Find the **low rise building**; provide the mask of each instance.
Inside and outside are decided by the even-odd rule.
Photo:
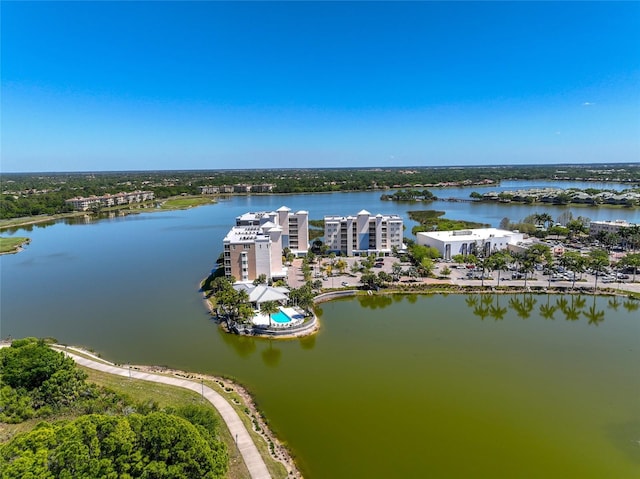
[[[330,251],[351,256],[356,256],[368,254],[390,254],[394,248],[403,249],[403,219],[397,215],[384,215],[380,214],[373,216],[367,210],[363,210],[354,216],[324,216],[324,233],[325,243]]]
[[[590,221],[589,231],[590,235],[595,236],[602,232],[616,234],[622,229],[638,225],[631,223],[624,220],[616,220],[614,221]]]
[[[444,260],[450,260],[453,256],[460,255],[466,256],[470,254],[477,255],[481,253],[485,255],[489,255],[497,251],[509,248],[510,245],[516,245],[523,242],[525,236],[521,233],[493,228],[482,228],[476,229],[449,231],[443,231],[423,232],[417,233],[417,244],[436,248]]]
[[[136,191],[127,193],[123,192],[115,194],[108,194],[100,196],[80,197],[76,197],[65,200],[65,203],[70,204],[76,211],[86,211],[94,207],[109,207],[143,202],[153,200],[155,197],[153,191]]]
[[[205,195],[212,194],[217,194],[220,192],[220,188],[217,186],[200,186],[199,189],[201,194]]]

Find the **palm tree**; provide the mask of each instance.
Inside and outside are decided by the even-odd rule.
[[[400,263],[394,263],[392,266],[392,275],[394,279],[394,281],[399,281],[400,277],[402,273],[402,267]]]
[[[551,225],[553,223],[553,219],[551,215],[547,213],[543,213],[539,215],[539,219],[543,225],[546,225],[547,230]]]
[[[610,263],[609,258],[607,251],[603,250],[592,250],[588,256],[588,264],[591,269],[595,272],[595,279],[594,292],[597,291],[597,284],[599,275],[608,267]]]
[[[260,310],[263,315],[267,315],[269,319],[269,325],[271,328],[271,315],[277,313],[279,310],[279,304],[275,301],[267,301],[260,304]]]
[[[499,288],[500,284],[501,272],[507,270],[507,265],[513,261],[513,257],[509,254],[507,250],[503,250],[497,252],[490,256],[489,266],[490,270],[494,271],[498,271],[497,285]]]
[[[628,237],[627,239],[631,247],[631,251],[635,251],[640,244],[640,225],[635,224],[626,228],[628,231]]]
[[[640,253],[628,253],[625,257],[620,260],[619,265],[632,268],[633,274],[632,282],[636,282],[636,271],[640,266]]]
[[[582,256],[579,252],[573,251],[566,251],[563,255],[559,260],[560,265],[569,271],[573,272],[572,283],[572,289],[576,288],[575,287],[576,276],[578,273],[582,274],[585,270],[586,258]]]

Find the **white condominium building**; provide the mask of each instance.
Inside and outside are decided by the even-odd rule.
[[[486,255],[488,255],[500,250],[508,248],[511,245],[515,245],[522,242],[525,236],[522,233],[492,228],[477,229],[450,231],[444,231],[422,232],[417,233],[417,244],[425,246],[433,247],[438,250],[443,259],[449,260],[454,256],[460,254],[464,256],[471,254],[477,255],[481,252]]]
[[[591,221],[589,227],[589,231],[590,235],[594,236],[601,232],[612,233],[618,233],[622,229],[631,227],[636,225],[628,222],[624,220],[617,220],[613,221]]]
[[[282,228],[271,222],[267,222],[259,226],[237,226],[232,228],[223,240],[224,248],[224,259],[225,277],[233,277],[240,282],[249,282],[264,274],[267,279],[282,278],[286,276],[286,269],[283,265],[282,256]]]
[[[133,192],[123,192],[115,194],[106,194],[101,196],[77,197],[65,200],[65,203],[70,204],[75,210],[86,211],[95,206],[106,207],[125,205],[135,203],[139,203],[153,200],[155,197],[153,191],[135,191]]]
[[[306,255],[308,251],[308,212],[302,211],[291,213],[290,209],[283,206],[274,212],[252,212],[236,217],[236,225],[229,232],[224,239],[224,258],[225,276],[229,277],[234,276],[238,282],[250,282],[264,274],[269,279],[286,277],[287,270],[283,264],[283,250],[288,247],[295,254],[301,256]]]
[[[236,226],[258,226],[270,222],[282,228],[282,248],[288,248],[297,256],[305,256],[308,252],[309,245],[308,218],[308,212],[303,210],[293,213],[286,206],[282,206],[278,210],[270,212],[252,212],[246,213],[236,218]]]
[[[393,248],[403,249],[403,219],[397,215],[380,215],[372,216],[368,211],[362,210],[355,216],[324,216],[324,233],[325,243],[332,252],[355,256],[372,253],[390,254]]]

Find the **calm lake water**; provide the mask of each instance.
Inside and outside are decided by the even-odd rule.
[[[214,205],[183,211],[142,214],[83,224],[58,223],[14,232],[33,239],[22,254],[0,257],[0,336],[52,336],[64,343],[88,346],[112,361],[166,365],[182,369],[233,376],[251,389],[277,433],[290,444],[308,478],[396,477],[502,477],[615,478],[638,477],[640,468],[640,314],[634,302],[573,296],[519,295],[481,298],[460,296],[404,296],[338,301],[322,305],[322,329],[316,337],[280,342],[224,335],[208,318],[196,286],[208,274],[221,250],[221,240],[241,212],[287,207],[309,210],[311,219],[328,214],[353,214],[364,208],[373,213],[404,213],[421,206],[381,202],[377,193],[234,197]],[[495,226],[505,215],[515,220],[537,211],[532,207],[438,202],[427,207],[446,210],[449,217],[488,222]],[[625,219],[638,222],[637,210],[569,208],[575,213],[595,219]],[[566,208],[543,208],[555,216]]]

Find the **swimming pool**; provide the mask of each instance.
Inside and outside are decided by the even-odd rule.
[[[271,318],[274,322],[283,324],[291,322],[293,320],[283,311],[281,310],[271,315]]]

